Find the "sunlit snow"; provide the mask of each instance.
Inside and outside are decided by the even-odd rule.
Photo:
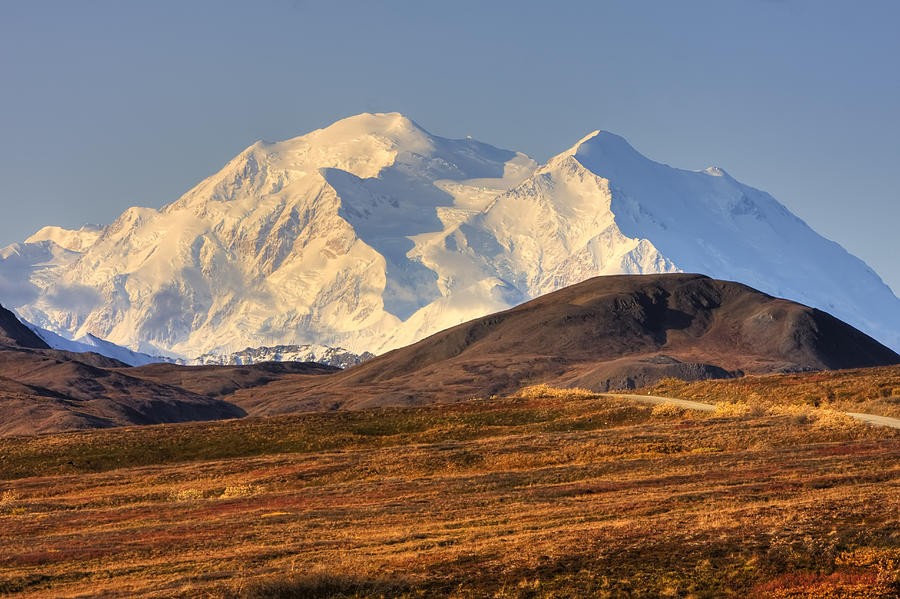
[[[25,242],[0,249],[0,301],[37,325],[75,339],[89,334],[151,355],[163,353],[189,358],[207,354],[221,356],[252,347],[322,345],[380,353],[468,319],[493,312],[595,275],[687,271],[733,280],[828,311],[896,349],[900,349],[900,302],[869,267],[834,243],[819,236],[768,194],[741,184],[718,167],[699,171],[678,170],[646,159],[618,136],[597,131],[541,166],[524,155],[469,139],[453,140],[433,136],[406,117],[395,113],[358,115],[300,137],[278,143],[258,142],[164,209],[130,208],[108,227],[70,231],[49,226]]]

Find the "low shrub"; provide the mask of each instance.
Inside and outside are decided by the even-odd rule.
[[[598,394],[587,389],[581,388],[558,388],[543,384],[539,384],[526,387],[520,390],[516,396],[526,399],[585,399],[596,398]]]
[[[651,412],[652,416],[663,417],[679,417],[684,415],[687,410],[683,407],[673,403],[666,402],[654,406]]]
[[[226,487],[220,495],[220,498],[231,498],[252,496],[260,492],[261,488],[256,485],[250,484],[244,484],[242,485],[234,485]]]
[[[757,404],[751,404],[736,402],[718,402],[715,404],[716,410],[712,413],[716,417],[757,417],[765,414],[765,408]]]
[[[170,501],[182,502],[183,501],[192,501],[201,499],[205,496],[202,490],[194,488],[185,488],[172,491],[169,495]]]

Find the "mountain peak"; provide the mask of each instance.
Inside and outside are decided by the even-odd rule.
[[[362,113],[342,119],[329,126],[311,133],[303,137],[314,138],[321,141],[355,140],[361,137],[368,136],[387,139],[401,146],[414,142],[421,143],[431,138],[430,134],[411,119],[398,112],[388,113]]]
[[[607,131],[598,130],[582,138],[573,148],[576,159],[590,169],[590,163],[600,160],[618,159],[647,161],[649,160],[632,147],[625,138]]]
[[[335,122],[332,126],[338,125],[342,123],[359,123],[383,129],[422,129],[418,124],[404,114],[394,111],[395,112],[377,113],[373,113],[365,112],[350,116]]]
[[[42,241],[50,241],[68,250],[79,252],[94,243],[101,236],[103,229],[99,225],[88,224],[76,229],[71,230],[56,226],[45,226],[26,239],[26,243],[34,243]]]
[[[700,171],[710,176],[717,177],[723,177],[731,179],[732,177],[722,168],[718,166],[711,166],[706,168]]]
[[[611,145],[613,144],[631,147],[625,138],[609,131],[597,129],[586,135],[577,142],[574,147],[577,148],[583,144],[604,144]]]
[[[554,164],[573,158],[583,167],[597,175],[601,175],[611,169],[617,169],[624,165],[631,165],[651,162],[631,146],[625,138],[605,130],[595,130],[586,135],[565,151],[550,159],[549,164]]]
[[[59,240],[25,244],[0,251],[0,296],[32,324],[79,338],[89,332],[112,342],[156,354],[199,355],[208,352],[233,352],[245,347],[313,344],[339,345],[354,351],[391,349],[470,318],[495,311],[599,274],[688,271],[742,282],[772,294],[822,308],[900,348],[900,302],[864,264],[816,234],[769,195],[733,180],[720,170],[692,171],[677,169],[645,158],[620,136],[599,129],[541,167],[523,155],[470,139],[452,139],[432,135],[401,113],[358,114],[290,140],[255,144],[168,207],[127,210],[93,243],[76,246],[66,231],[47,229],[38,237]],[[80,251],[61,251],[60,242]]]

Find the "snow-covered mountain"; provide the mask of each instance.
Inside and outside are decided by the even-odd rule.
[[[89,333],[148,354],[225,355],[250,347],[320,344],[380,353],[468,319],[505,308],[595,275],[688,271],[744,282],[761,290],[824,309],[896,349],[900,349],[900,302],[871,269],[834,243],[819,236],[768,194],[741,184],[716,167],[699,171],[678,170],[646,159],[616,135],[597,131],[541,166],[524,155],[468,139],[454,140],[433,136],[402,114],[358,115],[297,138],[277,143],[257,142],[175,202],[161,209],[129,208],[109,228],[72,231],[47,227],[24,242],[0,250],[0,300],[40,327],[80,336]]]
[[[71,340],[58,334],[36,326],[23,320],[25,325],[53,349],[79,353],[92,352],[112,358],[131,366],[140,366],[152,363],[165,362],[174,362],[175,360],[162,356],[153,356],[133,351],[90,334],[85,335],[75,340]]]
[[[207,365],[245,365],[271,361],[280,362],[288,361],[297,362],[315,362],[341,368],[347,368],[374,357],[372,353],[355,354],[344,349],[318,345],[280,345],[273,347],[247,348],[238,352],[227,354],[206,354],[188,362],[188,364]]]
[[[314,362],[341,368],[346,368],[372,358],[374,354],[367,352],[356,354],[342,348],[317,345],[281,345],[273,347],[246,348],[238,352],[227,354],[217,354],[209,353],[190,360],[180,359],[164,356],[153,356],[133,351],[90,334],[72,340],[22,320],[23,324],[27,327],[52,348],[77,353],[92,352],[113,358],[131,366],[139,366],[161,362],[176,363],[186,365],[246,365],[272,361],[279,362]]]

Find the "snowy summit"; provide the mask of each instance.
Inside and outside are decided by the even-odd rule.
[[[437,331],[597,275],[625,273],[695,272],[735,281],[830,312],[895,349],[900,349],[900,301],[869,267],[836,244],[820,236],[768,194],[737,182],[722,169],[680,170],[646,159],[619,136],[598,130],[541,166],[523,154],[468,139],[454,140],[433,136],[402,114],[361,114],[285,142],[253,144],[215,174],[163,209],[129,208],[108,228],[73,231],[47,227],[27,241],[0,249],[0,301],[34,324],[73,339],[89,334],[142,352],[192,358],[205,354],[225,355],[251,347],[318,344],[379,353],[412,342]]]

